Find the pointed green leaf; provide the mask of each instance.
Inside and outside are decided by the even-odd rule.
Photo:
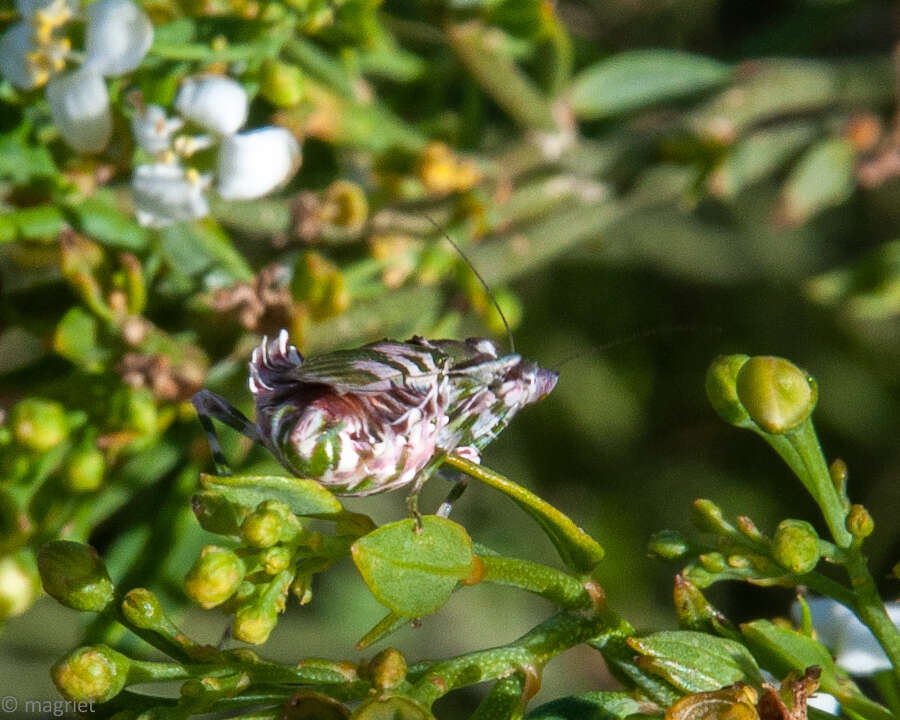
[[[586,68],[573,81],[570,97],[574,111],[580,118],[595,119],[607,117],[712,88],[727,81],[730,75],[730,68],[726,65],[705,57],[670,50],[639,50],[621,53]]]
[[[802,672],[808,667],[815,665],[821,667],[820,688],[826,692],[833,692],[839,687],[834,663],[830,651],[817,641],[810,637],[789,628],[778,626],[766,620],[758,620],[740,625],[741,630],[749,645],[764,667],[778,677],[784,677],[793,670]]]
[[[423,616],[437,611],[451,595],[457,583],[471,575],[475,562],[470,538],[463,527],[449,520],[434,516],[425,516],[422,533],[416,532],[414,520],[410,519],[388,524],[361,538],[351,548],[353,560],[376,599],[398,615],[409,618]]]
[[[855,176],[856,154],[850,142],[842,138],[831,138],[815,145],[803,155],[791,172],[783,191],[783,214],[786,221],[794,225],[802,224],[818,212],[843,203],[852,195],[856,185]]]
[[[280,476],[237,476],[221,477],[203,474],[201,478],[201,484],[204,489],[220,493],[231,501],[243,506],[254,507],[266,500],[275,500],[285,503],[296,515],[315,516],[332,516],[341,514],[343,510],[339,501],[320,484],[310,479]]]
[[[79,230],[110,247],[131,250],[140,250],[146,247],[148,239],[148,232],[112,203],[112,198],[90,197],[72,204],[71,209],[77,218]]]
[[[110,349],[101,347],[98,343],[99,322],[96,317],[80,306],[73,306],[62,318],[56,329],[53,340],[53,346],[55,351],[88,372],[100,372],[109,360],[111,355]]]
[[[642,655],[638,660],[639,666],[660,676],[684,692],[693,693],[715,690],[739,681],[755,684],[762,683],[761,673],[752,655],[741,643],[693,631],[666,631],[639,638],[629,638],[629,645]]]

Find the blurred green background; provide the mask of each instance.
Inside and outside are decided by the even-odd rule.
[[[262,89],[253,110],[305,136],[303,169],[279,198],[214,207],[214,218],[149,234],[129,220],[127,194],[129,152],[117,145],[93,160],[73,158],[60,148],[40,99],[0,85],[0,328],[0,407],[9,408],[27,394],[57,398],[69,410],[84,409],[102,437],[131,431],[109,462],[104,489],[78,501],[94,508],[57,523],[57,468],[49,471],[39,523],[97,545],[116,579],[150,584],[193,636],[215,643],[226,624],[225,615],[188,608],[179,581],[208,536],[198,529],[187,506],[195,475],[178,475],[189,461],[209,467],[198,425],[184,402],[200,377],[248,411],[244,364],[260,332],[288,324],[301,348],[314,353],[390,335],[483,335],[500,328],[484,292],[420,213],[428,213],[461,243],[514,322],[517,351],[562,375],[551,397],[522,413],[485,453],[483,462],[548,499],[601,541],[607,550],[601,578],[611,604],[641,629],[673,627],[672,567],[646,556],[646,539],[659,528],[687,529],[691,500],[713,498],[729,515],[747,514],[768,532],[786,515],[821,524],[801,486],[764,443],[721,422],[705,402],[703,372],[716,354],[779,354],[808,369],[820,383],[816,423],[827,456],[850,465],[850,498],[869,507],[877,527],[870,545],[873,572],[889,598],[898,590],[888,574],[900,548],[900,240],[900,136],[896,127],[896,3],[880,1],[798,0],[794,2],[613,0],[604,2],[343,3],[322,26],[302,25],[280,59],[309,76],[301,103],[287,106],[266,91],[263,71],[249,63],[244,82]],[[550,607],[510,589],[477,587],[457,593],[442,611],[389,640],[412,658],[442,655],[507,642],[541,621]],[[290,606],[262,654],[288,662],[309,655],[356,659],[353,644],[382,614],[350,564],[326,573],[310,606]],[[81,637],[83,619],[43,597],[25,615],[6,621],[0,640],[1,689],[20,698],[56,697],[46,668]],[[554,563],[552,548],[511,502],[473,483],[453,513],[475,539],[504,552]],[[181,4],[146,2],[161,35],[192,23],[191,43],[266,33],[265,16],[246,17],[246,3]],[[151,339],[130,347],[123,319],[102,312],[112,289],[129,288],[123,250],[141,262]],[[598,654],[577,650],[549,665],[540,699],[610,686]],[[254,287],[266,311],[245,323],[226,291],[274,262],[293,268],[287,310]],[[741,585],[714,587],[709,596],[735,620],[786,613],[790,593]],[[131,80],[150,99],[171,95],[174,79],[216,63],[214,54],[198,65],[163,55]],[[153,430],[130,427],[133,411],[108,408],[108,398],[130,383],[152,398]],[[405,515],[402,492],[345,503],[383,522]],[[333,186],[340,179],[356,182],[368,200],[360,224]],[[171,358],[165,370],[122,369],[126,353]],[[450,485],[435,477],[427,485],[421,507],[435,509]],[[474,701],[464,694],[444,700],[446,718]],[[277,469],[258,449],[241,466]],[[226,449],[233,458],[249,450],[229,435]],[[153,386],[161,374],[177,388]]]

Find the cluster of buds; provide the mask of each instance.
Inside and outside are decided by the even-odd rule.
[[[223,536],[236,546],[232,549],[216,545],[205,546],[185,578],[185,591],[191,599],[205,609],[217,607],[234,616],[231,628],[236,639],[253,644],[264,643],[276,625],[279,613],[283,612],[290,594],[303,606],[313,598],[312,584],[314,575],[326,569],[333,560],[346,554],[360,533],[339,524],[338,531],[350,534],[325,535],[307,528],[307,521],[295,514],[286,503],[267,499],[250,507],[222,493],[206,490],[194,496],[192,506],[200,525],[206,530]]]

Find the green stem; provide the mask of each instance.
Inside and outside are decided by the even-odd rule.
[[[858,616],[872,632],[892,663],[895,678],[900,684],[900,631],[890,618],[878,593],[876,584],[868,568],[865,558],[857,548],[851,548],[848,552],[849,557],[845,566],[855,591],[856,601],[853,606]]]
[[[590,572],[603,559],[604,551],[597,541],[576,525],[570,518],[530,491],[493,471],[470,461],[451,455],[446,458],[446,463],[469,476],[506,494],[538,522],[550,538],[566,565],[579,572]]]
[[[483,581],[516,587],[541,596],[567,609],[586,608],[591,605],[591,598],[584,586],[579,580],[556,569],[523,559],[488,555],[480,557],[484,567]]]

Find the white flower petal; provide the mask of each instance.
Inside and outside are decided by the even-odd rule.
[[[231,78],[213,75],[189,78],[182,83],[176,98],[175,107],[182,116],[210,131],[222,135],[229,135],[234,133],[246,122],[249,102],[246,92],[242,86]]]
[[[833,715],[838,715],[840,710],[840,704],[834,696],[826,693],[819,692],[814,694],[808,698],[808,706]]]
[[[62,11],[68,10],[68,14],[75,15],[78,9],[78,0],[16,0],[16,8],[23,17],[30,19],[39,11],[43,10],[47,10],[55,6]]]
[[[182,127],[183,121],[177,118],[169,119],[163,108],[157,105],[151,104],[146,107],[142,113],[136,114],[132,120],[132,132],[139,147],[149,154],[154,155],[169,149],[172,142],[172,134]]]
[[[132,192],[137,218],[141,225],[153,227],[164,227],[176,222],[201,218],[209,215],[209,208],[204,192],[209,183],[209,177],[191,179],[183,167],[173,164],[156,163],[136,167],[132,177]]]
[[[29,90],[35,88],[35,79],[29,69],[25,54],[33,50],[32,29],[30,24],[26,21],[21,21],[10,26],[0,38],[0,74],[16,87],[25,90]]]
[[[290,180],[300,165],[301,153],[297,141],[288,130],[278,127],[267,127],[226,137],[219,148],[218,163],[218,192],[225,199],[251,199],[263,196]]]
[[[101,151],[108,143],[112,130],[112,120],[110,112],[108,92],[102,76],[87,69],[81,69],[53,78],[47,85],[46,95],[54,121],[63,139],[75,150],[88,153]]]
[[[129,72],[138,66],[150,48],[153,38],[153,27],[149,18],[143,10],[129,0],[98,0],[87,7],[87,22],[85,42],[85,65],[105,76],[118,76]]]

